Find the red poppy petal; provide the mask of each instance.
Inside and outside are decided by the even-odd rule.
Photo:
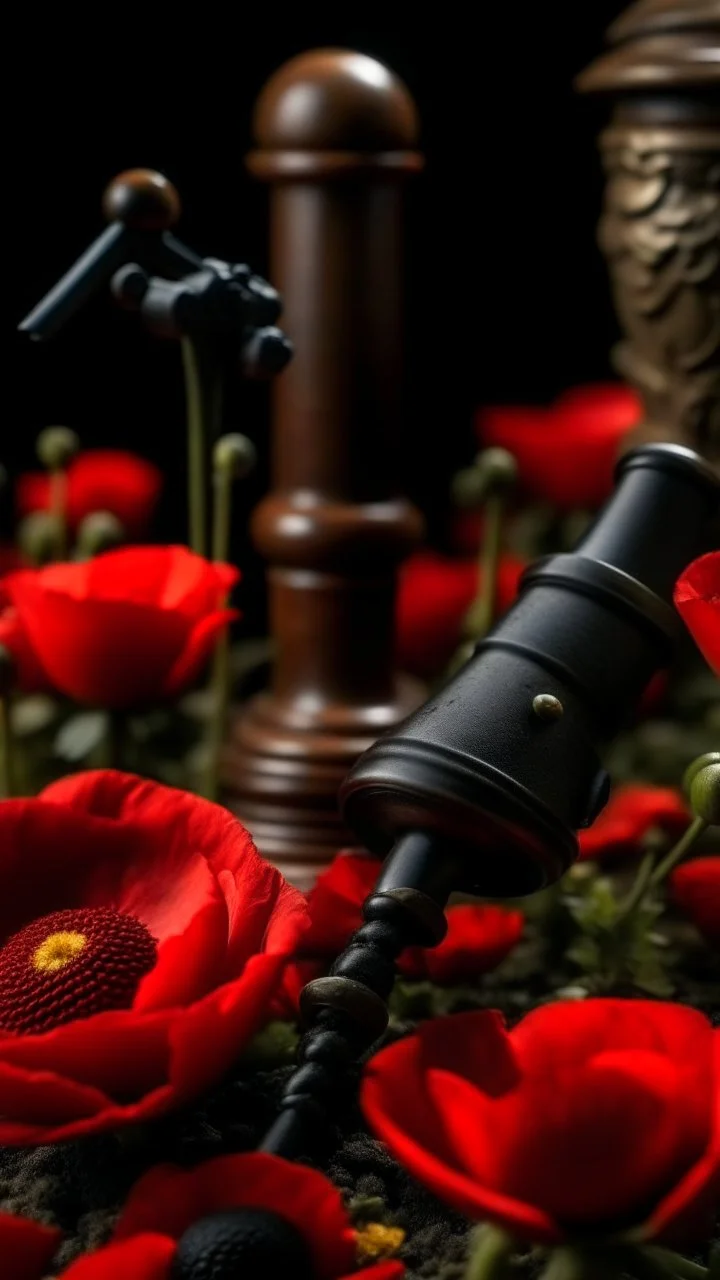
[[[174,1015],[167,1011],[141,1015],[132,1010],[117,1010],[68,1023],[42,1034],[0,1038],[0,1064],[24,1072],[28,1079],[27,1088],[38,1092],[42,1086],[34,1081],[38,1073],[49,1072],[69,1083],[102,1092],[104,1106],[109,1100],[127,1101],[142,1096],[167,1081],[169,1058],[168,1038]],[[34,1111],[8,1112],[14,1119],[35,1120]],[[59,1121],[65,1117],[52,1114]]]
[[[181,934],[166,939],[159,948],[157,962],[151,971],[141,980],[133,1002],[133,1011],[141,1012],[187,1005],[199,999],[225,978],[228,928],[227,911],[224,902],[214,902],[197,912],[188,926]]]
[[[168,674],[187,643],[187,622],[178,614],[124,600],[74,599],[64,592],[50,590],[32,575],[19,574],[11,576],[11,596],[21,615],[29,640],[53,684],[62,692],[80,702],[115,708],[122,708],[157,701]]]
[[[309,957],[335,957],[344,947],[350,936],[362,923],[361,907],[366,898],[372,891],[382,865],[377,858],[344,850],[336,856],[326,871],[320,875],[308,898],[311,926],[303,941],[303,954]]]
[[[670,885],[673,900],[688,917],[711,946],[720,948],[720,856],[709,856],[694,859],[680,866],[671,874]]]
[[[0,942],[26,924],[51,912],[79,905],[90,905],[88,898],[93,897],[92,905],[119,906],[123,882],[130,857],[143,867],[148,860],[155,844],[142,829],[94,818],[63,803],[52,803],[54,795],[62,796],[63,782],[46,791],[42,799],[7,800],[0,805],[0,871],[5,881],[13,886],[12,894],[0,895]],[[107,898],[103,901],[98,885],[102,876],[107,887]],[[96,887],[92,896],[87,887],[94,878]]]
[[[358,1271],[354,1271],[351,1276],[346,1276],[342,1280],[395,1280],[406,1275],[406,1270],[404,1264],[398,1261],[384,1261]]]
[[[227,983],[187,1009],[179,1012],[170,1032],[171,1061],[170,1066],[170,1081],[176,1095],[182,1099],[197,1096],[217,1081],[234,1063],[242,1050],[266,1021],[271,1002],[280,987],[285,961],[283,956],[262,954],[249,959],[241,976],[235,981]]]
[[[189,685],[198,676],[210,657],[217,639],[222,631],[240,616],[237,610],[225,609],[206,616],[193,627],[186,639],[185,647],[165,677],[163,684],[164,697],[170,699],[174,697]]]
[[[449,985],[467,980],[475,980],[497,966],[509,953],[521,938],[524,927],[523,913],[492,906],[467,905],[452,907],[447,911],[448,933],[437,948],[409,948],[400,956],[398,968],[407,977],[418,979],[425,978],[440,985]]]
[[[677,838],[685,829],[690,819],[689,810],[681,794],[673,789],[639,784],[629,784],[616,790],[605,808],[592,826],[579,834],[580,860],[597,860],[641,853],[643,839],[653,828],[664,832],[669,839]]]
[[[510,1088],[515,1074],[507,1036],[498,1013],[458,1015],[423,1025],[419,1034],[407,1038],[381,1051],[367,1066],[361,1088],[360,1102],[366,1118],[376,1135],[387,1144],[400,1162],[441,1199],[472,1219],[495,1221],[521,1238],[542,1243],[557,1243],[563,1239],[562,1229],[543,1211],[482,1185],[462,1166],[448,1129],[446,1116],[437,1109],[438,1098],[427,1093],[427,1063],[446,1050],[452,1055],[455,1046],[469,1067],[469,1055],[478,1051],[485,1065],[494,1071],[496,1089]],[[475,1045],[464,1042],[469,1032]]]
[[[159,469],[145,459],[122,450],[87,450],[78,455],[68,468],[68,516],[71,527],[75,528],[86,515],[96,511],[109,511],[120,519],[127,537],[135,537],[142,533],[149,523],[162,488],[163,478]]]
[[[96,845],[96,864],[82,893],[85,905],[112,905],[141,919],[159,942],[183,933],[197,914],[222,902],[216,871],[208,864],[213,856],[221,867],[225,850],[233,860],[239,856],[228,848],[232,831],[239,832],[235,842],[247,847],[248,834],[227,811],[186,792],[114,770],[95,770],[69,776],[43,790],[41,802],[51,802],[96,823],[97,830],[115,834],[118,851],[122,850],[122,858],[108,858],[106,845]],[[249,922],[254,918],[247,905],[254,899],[248,894],[244,905]],[[103,859],[97,859],[98,847],[103,849]],[[225,918],[225,941],[229,929]]]
[[[52,684],[43,666],[30,641],[17,610],[10,606],[0,616],[0,643],[7,648],[15,665],[15,675],[14,684],[22,693],[29,693],[47,691],[52,688]]]
[[[41,1280],[47,1273],[51,1262],[61,1242],[62,1233],[59,1229],[51,1228],[30,1220],[0,1213],[0,1256],[5,1276],[10,1280]]]
[[[63,1274],[63,1280],[129,1280],[169,1280],[176,1247],[175,1242],[164,1236],[146,1233],[117,1244],[113,1244],[77,1259]]]
[[[194,1221],[222,1209],[239,1207],[262,1208],[278,1212],[299,1229],[311,1247],[318,1280],[334,1280],[343,1270],[352,1268],[355,1258],[355,1238],[339,1191],[320,1173],[271,1155],[255,1153],[219,1157],[187,1171],[168,1165],[155,1167],[133,1187],[113,1237],[119,1241],[142,1231],[159,1231],[177,1240]]]
[[[14,1140],[6,1135],[15,1126],[60,1126],[64,1123],[95,1116],[108,1106],[108,1098],[99,1090],[56,1074],[50,1070],[29,1071],[0,1061],[0,1144],[12,1144]],[[0,1055],[3,1044],[0,1040]]]
[[[711,1095],[713,1110],[709,1143],[705,1153],[655,1209],[645,1227],[644,1234],[647,1239],[661,1239],[670,1243],[682,1243],[698,1239],[702,1234],[702,1226],[707,1222],[708,1226],[720,1200],[720,1028],[713,1032],[714,1049],[713,1080]]]

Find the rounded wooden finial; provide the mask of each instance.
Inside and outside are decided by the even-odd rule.
[[[133,169],[121,173],[106,187],[102,202],[103,212],[109,222],[121,222],[130,229],[146,231],[160,231],[168,229],[178,221],[181,213],[180,198],[174,185],[163,175],[153,170]]]
[[[254,124],[257,145],[263,149],[290,151],[396,152],[414,149],[418,141],[419,123],[415,102],[403,82],[383,64],[361,53],[336,49],[323,49],[305,53],[286,63],[268,81],[256,105]]]

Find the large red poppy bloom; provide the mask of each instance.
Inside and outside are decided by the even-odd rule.
[[[223,607],[227,592],[240,576],[229,564],[211,563],[182,547],[139,547],[111,551],[84,563],[58,564],[8,575],[3,585],[12,607],[0,619],[0,640],[16,658],[20,686],[26,690],[50,686],[76,701],[111,708],[130,708],[175,697],[196,677],[208,658],[218,634],[237,614]]]
[[[537,500],[549,503],[562,510],[595,509],[603,504],[612,491],[614,468],[623,439],[642,417],[642,405],[635,393],[625,386],[597,384],[574,389],[561,396],[549,407],[508,406],[482,409],[477,416],[477,431],[483,445],[503,447],[513,454],[518,465],[521,484],[526,492]]]
[[[403,669],[422,678],[437,676],[451,660],[460,642],[463,621],[479,590],[480,572],[477,560],[452,559],[431,550],[412,555],[401,567],[396,609],[396,638],[398,662]],[[518,557],[506,555],[501,558],[498,577],[497,614],[503,614],[515,600],[519,582],[526,565]]]
[[[266,1017],[289,955],[295,952],[308,919],[304,898],[258,855],[249,834],[226,810],[186,793],[111,770],[74,775],[50,786],[37,799],[9,800],[0,805],[0,1012],[0,1144],[25,1144],[58,1141],[149,1119],[195,1097],[222,1077]]]
[[[720,675],[720,550],[701,557],[692,563],[680,578],[675,589],[675,604],[697,645],[716,674]]]
[[[629,784],[617,789],[598,818],[590,828],[579,833],[580,859],[601,861],[642,854],[644,840],[653,829],[663,833],[670,840],[680,836],[690,821],[689,810],[680,793],[672,789],[642,784]]]
[[[61,1232],[33,1221],[0,1213],[0,1259],[6,1280],[43,1280],[47,1274],[52,1260],[61,1242]]]
[[[232,1280],[236,1277],[285,1276],[305,1280],[371,1280],[395,1280],[404,1274],[404,1265],[392,1260],[356,1272],[357,1241],[339,1192],[321,1173],[268,1154],[222,1156],[190,1170],[160,1165],[143,1177],[132,1191],[109,1245],[76,1261],[63,1276],[68,1280],[168,1280],[171,1276],[192,1274],[191,1259],[204,1260],[203,1275]],[[254,1250],[247,1255],[250,1226],[249,1213],[253,1213]],[[272,1241],[272,1253],[262,1254],[264,1241]],[[188,1269],[174,1269],[181,1258]]]
[[[681,865],[672,873],[670,881],[672,897],[679,907],[689,918],[711,946],[720,949],[720,855],[699,857]]]
[[[675,1004],[636,1000],[592,999],[582,1002],[560,1002],[534,1010],[508,1032],[498,1012],[462,1014],[423,1024],[417,1033],[380,1052],[367,1067],[360,1099],[369,1124],[406,1168],[452,1206],[473,1218],[495,1222],[526,1241],[554,1244],[581,1234],[611,1235],[633,1228],[644,1239],[693,1239],[716,1204],[720,1180],[720,1034],[700,1012]]]
[[[440,985],[451,985],[475,979],[496,967],[518,942],[523,932],[524,918],[521,912],[480,904],[449,907],[447,914],[448,931],[444,940],[436,948],[409,947],[400,955],[398,962],[399,973],[410,979],[427,979]],[[347,943],[350,935],[363,924],[361,910],[364,901],[372,891],[382,864],[372,857],[347,852],[339,854],[320,878],[308,897],[311,925],[302,942],[303,957],[334,959]],[[312,976],[311,970],[305,969],[305,976]]]
[[[81,453],[71,461],[67,470],[67,519],[73,531],[87,515],[99,511],[108,511],[118,517],[128,538],[141,537],[149,525],[162,488],[162,474],[153,464],[130,452],[118,450],[89,450]],[[22,474],[17,483],[16,501],[19,513],[22,517],[34,511],[50,509],[50,478],[44,471]]]

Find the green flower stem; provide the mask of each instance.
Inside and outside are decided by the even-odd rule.
[[[705,831],[709,824],[703,817],[696,817],[679,840],[666,856],[656,867],[649,880],[649,884],[653,886],[660,884],[681,861],[690,850],[694,844]]]
[[[619,1250],[618,1260],[623,1270],[637,1280],[678,1280],[687,1275],[689,1280],[706,1280],[709,1274],[706,1268],[693,1264],[677,1255],[659,1248],[649,1247],[629,1247]],[[694,1268],[692,1273],[679,1269],[681,1266]]]
[[[209,445],[219,432],[222,413],[222,382],[221,371],[215,353],[196,339],[185,337],[181,342],[185,379],[187,410],[189,543],[192,550],[199,555],[205,555],[207,514],[206,505],[206,456]]]
[[[229,627],[225,626],[218,638],[213,656],[210,680],[210,706],[208,730],[206,776],[203,793],[208,800],[216,801],[219,790],[220,756],[223,741],[230,680],[230,656]],[[231,529],[233,472],[230,466],[216,464],[214,470],[214,498],[212,554],[215,562],[227,562],[229,555]]]
[[[110,769],[123,770],[125,762],[126,720],[124,712],[113,710],[107,712],[107,729],[102,753],[104,758],[104,767]]]
[[[660,1247],[650,1246],[645,1249],[645,1254],[658,1261],[675,1273],[682,1280],[706,1280],[709,1274],[708,1268],[674,1252]]]
[[[13,744],[9,702],[9,695],[0,696],[0,799],[8,799],[13,795],[12,778],[13,773],[12,766]]]
[[[467,1265],[463,1280],[502,1280],[508,1273],[511,1254],[515,1248],[515,1240],[501,1229],[486,1224],[474,1232]]]
[[[614,1260],[600,1251],[594,1252],[577,1249],[569,1246],[553,1249],[540,1280],[611,1280],[622,1275],[622,1267],[615,1265]]]
[[[506,502],[506,495],[503,491],[489,494],[485,505],[486,521],[480,557],[480,581],[478,595],[467,616],[466,631],[473,640],[482,639],[491,629],[494,621],[497,601],[497,591],[502,540],[503,524]]]
[[[49,478],[50,492],[49,509],[55,524],[55,558],[60,561],[66,560],[68,549],[67,496],[67,472],[62,466],[51,469]]]
[[[655,864],[655,856],[654,852],[648,852],[644,856],[633,884],[626,898],[620,903],[615,921],[616,925],[622,920],[626,920],[641,903],[651,883]]]

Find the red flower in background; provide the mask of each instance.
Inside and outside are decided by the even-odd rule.
[[[308,917],[304,900],[257,852],[247,831],[224,809],[186,793],[110,770],[74,775],[50,786],[38,799],[9,800],[0,805],[0,1033],[0,1144],[48,1143],[139,1122],[174,1109],[214,1084],[230,1067],[266,1017],[289,956],[295,952]]]
[[[417,980],[427,979],[440,985],[451,985],[474,979],[495,968],[516,945],[523,932],[524,918],[521,912],[485,905],[450,906],[447,911],[448,933],[438,947],[426,950],[419,947],[406,948],[399,958],[398,969],[405,977]],[[302,941],[302,955],[309,958],[334,959],[345,946],[350,936],[362,923],[361,906],[371,892],[379,874],[381,862],[359,854],[341,853],[321,876],[308,898],[311,926]],[[316,975],[307,965],[290,986],[297,986],[302,976],[307,980]]]
[[[617,789],[600,815],[590,828],[579,833],[580,860],[602,860],[637,855],[643,851],[643,841],[653,829],[664,833],[669,840],[679,837],[688,825],[690,813],[680,793],[672,789],[642,784],[629,784]]]
[[[699,857],[681,865],[672,873],[670,883],[673,899],[712,947],[720,948],[720,856]]]
[[[69,1280],[168,1280],[177,1273],[177,1259],[182,1258],[189,1274],[194,1259],[198,1275],[254,1278],[259,1275],[301,1280],[395,1280],[404,1274],[404,1265],[392,1260],[356,1272],[357,1240],[338,1190],[320,1173],[269,1154],[222,1156],[187,1171],[173,1166],[159,1166],[147,1173],[134,1187],[108,1246],[78,1260],[63,1275]],[[251,1224],[244,1211],[256,1211]]]
[[[476,560],[454,560],[431,550],[413,555],[401,566],[396,611],[396,636],[398,663],[405,670],[420,677],[429,678],[438,675],[451,660],[460,642],[463,621],[478,592],[480,580],[480,570]],[[516,599],[519,581],[527,564],[515,557],[507,555],[501,558],[498,579],[497,610],[501,615]]]
[[[557,1243],[581,1233],[608,1234],[633,1229],[644,1239],[680,1240],[693,1235],[716,1205],[720,1174],[720,1034],[700,1012],[680,1005],[639,1000],[591,999],[584,1002],[561,1002],[535,1009],[508,1032],[499,1013],[489,1012],[456,1015],[423,1024],[417,1033],[380,1052],[367,1066],[360,1099],[367,1121],[403,1165],[441,1198],[470,1217],[495,1222],[528,1242]]]
[[[674,599],[675,604],[695,642],[716,674],[720,675],[720,551],[715,551],[701,557],[689,566],[676,584]]]
[[[153,464],[130,452],[117,450],[90,450],[81,453],[70,462],[67,472],[67,517],[71,528],[75,529],[88,514],[99,511],[109,511],[118,518],[129,538],[141,537],[149,525],[162,488],[162,474]],[[50,479],[46,472],[24,474],[18,479],[16,496],[19,515],[24,516],[34,511],[50,509]]]
[[[60,564],[11,574],[2,585],[13,607],[0,617],[0,642],[8,648],[17,662],[20,687],[26,692],[50,686],[79,702],[114,708],[131,708],[175,697],[194,680],[209,657],[219,631],[238,614],[223,607],[227,592],[240,576],[230,565],[209,562],[182,547],[140,547],[108,552],[84,563]]]
[[[30,1220],[0,1213],[0,1259],[6,1280],[42,1280],[48,1273],[51,1262],[61,1242],[61,1232]]]
[[[508,406],[482,409],[477,416],[477,433],[483,445],[503,447],[516,457],[522,487],[536,500],[549,503],[562,510],[595,509],[601,506],[612,491],[614,468],[623,438],[642,418],[642,404],[636,394],[624,385],[599,384],[574,389],[563,394],[549,407]]]

